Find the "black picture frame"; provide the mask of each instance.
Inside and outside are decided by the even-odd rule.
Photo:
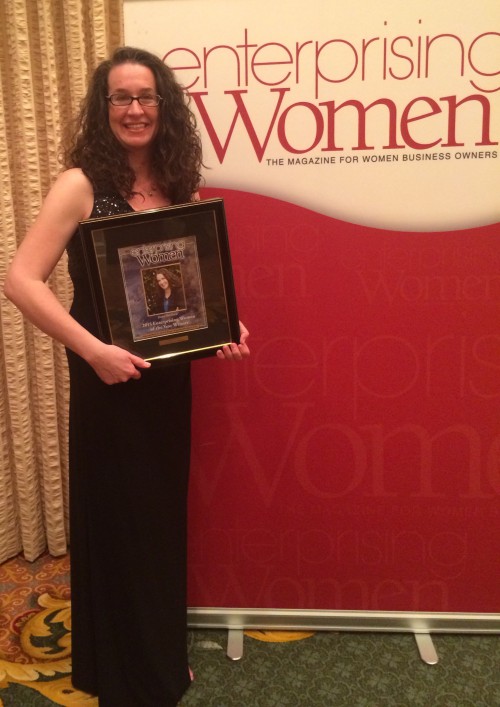
[[[213,355],[224,345],[240,341],[239,324],[223,198],[215,198],[177,205],[80,221],[79,228],[101,339],[107,343],[119,346],[157,365]]]

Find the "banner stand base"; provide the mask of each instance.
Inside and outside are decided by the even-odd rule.
[[[421,659],[429,665],[438,663],[438,656],[432,641],[431,633],[500,634],[500,614],[459,613],[384,612],[269,609],[198,608],[188,608],[188,624],[190,628],[201,628],[228,629],[227,655],[233,661],[239,660],[243,655],[243,630],[247,630],[340,631],[391,632],[406,632],[414,634]]]

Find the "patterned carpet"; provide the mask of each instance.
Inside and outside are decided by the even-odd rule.
[[[70,678],[71,670],[71,625],[69,579],[69,557],[54,558],[47,555],[30,564],[19,557],[0,565],[0,705],[22,707],[44,707],[48,705],[91,705],[97,707],[97,700],[73,689]]]
[[[500,636],[438,635],[433,637],[440,659],[436,666],[427,666],[420,659],[413,636],[407,634],[246,632],[243,659],[234,663],[226,658],[227,631],[221,630],[189,631],[190,660],[196,679],[182,702],[183,707],[500,707]],[[39,707],[68,706],[97,707],[97,700],[74,690],[71,685],[71,619],[69,605],[69,559],[45,556],[33,564],[17,558],[0,566],[0,707]]]
[[[428,666],[420,660],[413,636],[406,634],[329,633],[320,631],[307,640],[290,643],[266,643],[245,639],[245,655],[239,663],[232,663],[222,656],[222,648],[225,644],[224,632],[212,632],[210,642],[221,647],[208,651],[204,637],[194,636],[191,651],[191,661],[196,678],[181,707],[500,707],[500,638],[496,636],[437,636],[434,641],[441,661],[436,666]]]

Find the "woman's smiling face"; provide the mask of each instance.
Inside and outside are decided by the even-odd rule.
[[[161,289],[166,290],[169,288],[169,282],[165,275],[162,273],[158,273],[156,277],[158,284]]]
[[[159,106],[147,107],[143,106],[135,99],[129,106],[113,106],[110,101],[108,111],[110,128],[117,139],[127,150],[144,150],[151,145],[158,131],[159,123]],[[153,95],[157,93],[155,78],[151,69],[141,64],[133,63],[125,63],[113,67],[110,71],[108,77],[108,95],[116,94],[128,96],[134,96]]]

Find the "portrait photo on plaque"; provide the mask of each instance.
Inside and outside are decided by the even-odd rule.
[[[179,205],[80,221],[80,234],[101,337],[103,341],[119,346],[152,362],[163,363],[212,355],[224,345],[239,341],[239,325],[223,199],[210,199]]]

